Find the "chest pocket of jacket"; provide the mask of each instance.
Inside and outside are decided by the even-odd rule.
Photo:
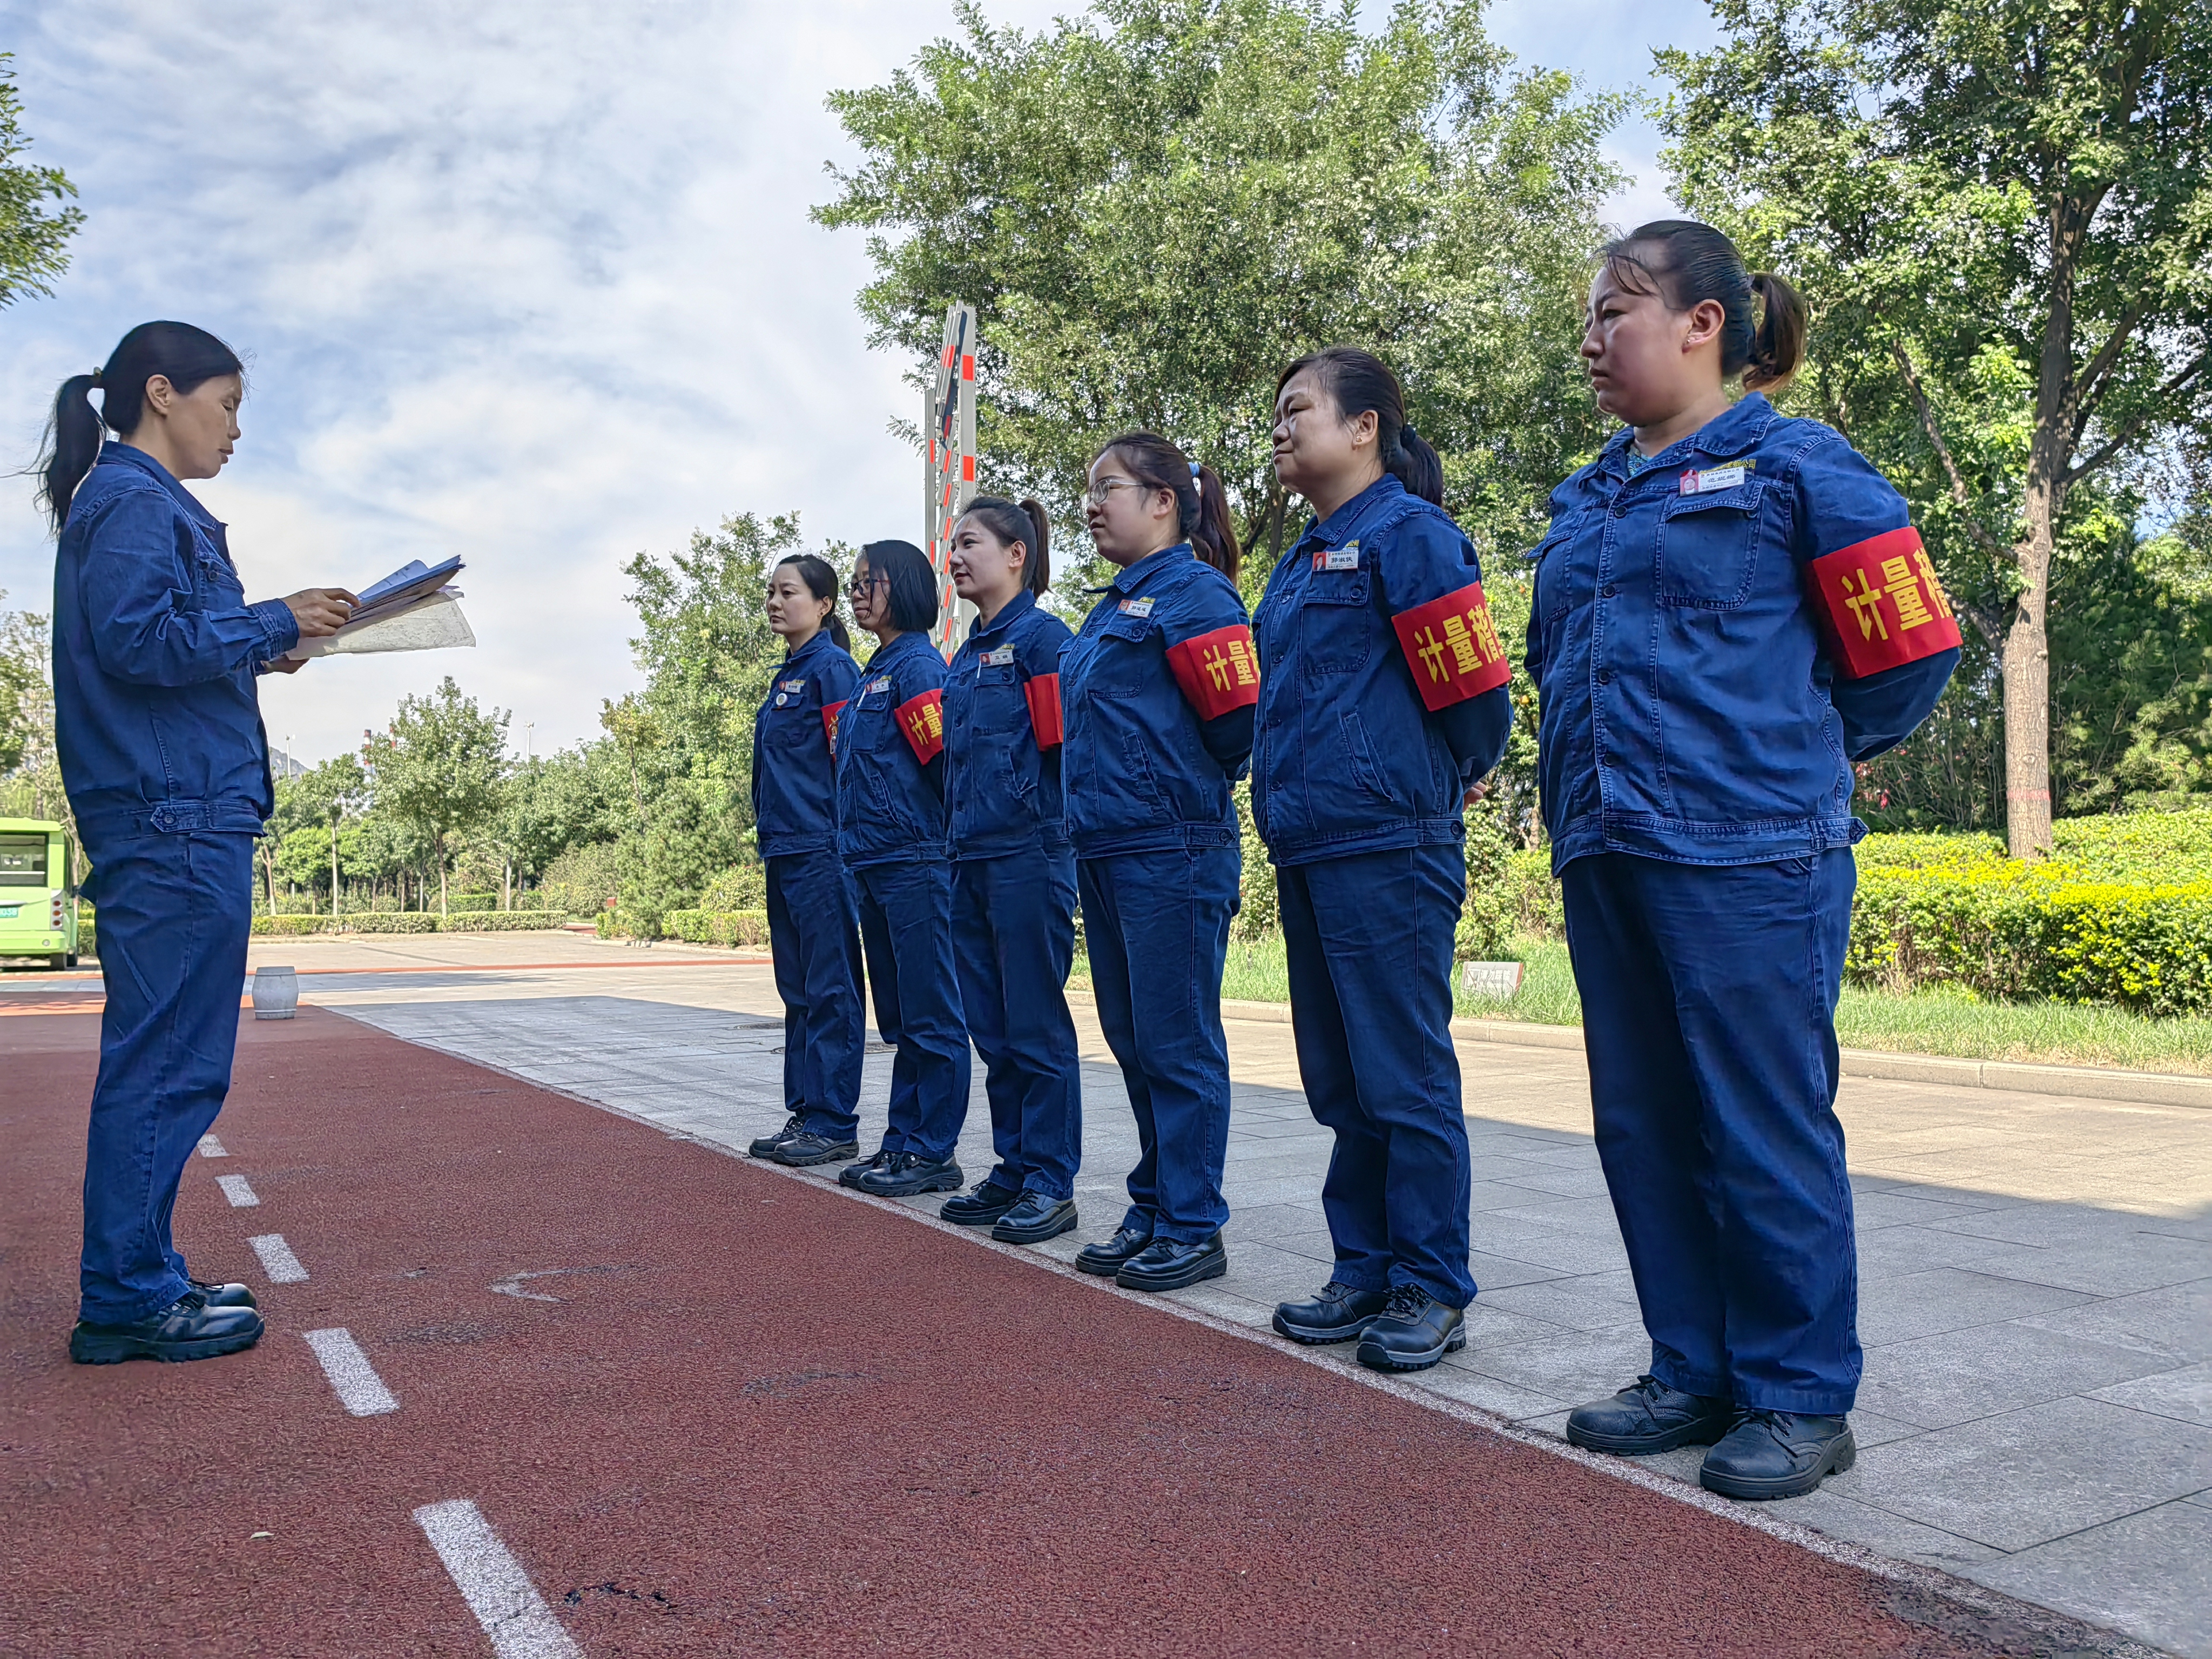
[[[1148,618],[1117,613],[1105,621],[1090,653],[1091,663],[1085,681],[1087,690],[1109,696],[1128,696],[1143,690],[1151,678],[1146,642],[1154,626]]]
[[[1655,592],[1662,603],[1727,610],[1741,605],[1750,593],[1757,562],[1762,485],[1754,479],[1723,492],[1664,497],[1659,530]]]
[[[1015,732],[1028,717],[1021,678],[1014,663],[1011,660],[1002,664],[979,664],[973,672],[975,676],[969,699],[971,728],[977,735],[998,735]]]
[[[1355,672],[1366,665],[1373,647],[1374,619],[1370,610],[1371,573],[1365,567],[1353,572],[1313,572],[1302,599],[1296,624],[1299,631],[1298,649],[1309,677],[1327,677]]]
[[[189,527],[191,578],[195,597],[208,608],[231,608],[243,599],[243,582],[214,544],[195,525]]]

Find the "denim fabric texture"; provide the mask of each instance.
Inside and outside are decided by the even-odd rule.
[[[1130,1204],[1123,1224],[1182,1243],[1201,1243],[1226,1222],[1230,1213],[1221,1189],[1231,1109],[1230,1071],[1218,999],[1231,919],[1238,908],[1241,848],[1234,845],[1140,852],[1079,861],[1078,874],[1097,1011],[1103,1035],[1121,1070],[1139,1131],[1139,1160],[1127,1179]]]
[[[787,1109],[802,1118],[804,1127],[842,1140],[855,1134],[865,1038],[861,998],[862,960],[852,877],[833,850],[769,856],[766,860],[767,904],[775,982],[787,1010],[783,1073]]]
[[[1477,1294],[1469,1264],[1470,1150],[1462,1105],[1462,1073],[1449,1027],[1453,1007],[1449,981],[1455,928],[1465,896],[1465,864],[1459,845],[1433,842],[1282,866],[1279,891],[1300,1078],[1314,1116],[1336,1136],[1322,1198],[1337,1258],[1333,1277],[1365,1291],[1416,1285],[1437,1301],[1464,1308]]]
[[[268,746],[258,706],[257,672],[298,643],[297,623],[280,599],[247,605],[222,526],[155,459],[124,443],[109,442],[75,495],[57,550],[52,653],[57,739],[64,783],[84,840],[121,838],[148,830],[258,833],[274,809]]]
[[[819,850],[835,854],[838,845],[836,764],[823,714],[824,708],[849,701],[860,676],[859,665],[824,629],[780,663],[754,722],[751,792],[760,855],[765,860]]]
[[[971,1060],[952,945],[950,866],[943,861],[894,860],[865,865],[853,870],[864,957],[879,1036],[896,1047],[884,1148],[940,1161],[951,1156],[964,1123],[971,1085]]]
[[[866,665],[839,720],[836,757],[837,847],[850,868],[895,861],[945,861],[947,816],[940,787],[944,767],[935,780],[927,774],[896,714],[900,706],[932,690],[942,691],[947,666],[926,634],[907,633],[878,649]]]
[[[948,668],[944,691],[949,850],[953,860],[995,859],[1029,850],[1065,846],[1065,831],[1060,750],[1040,750],[1032,726],[1024,689],[1033,678],[1057,674],[1062,647],[1072,635],[1066,626],[1025,591],[1018,594],[985,626],[979,618]]]
[[[1082,1146],[1079,1054],[1064,990],[1073,962],[1076,879],[1073,854],[1064,843],[1011,857],[957,859],[952,869],[952,922],[963,1008],[971,1041],[986,1067],[986,1089],[998,1162],[988,1178],[1007,1189],[1034,1191],[1055,1200],[1071,1198]]]
[[[1823,653],[1802,583],[1807,562],[1909,525],[1904,498],[1833,429],[1814,421],[1783,418],[1756,392],[1631,474],[1628,430],[1553,493],[1551,527],[1537,550],[1526,666],[1540,691],[1540,792],[1556,872],[1585,854],[1613,850],[1695,864],[1755,863],[1851,846],[1866,830],[1850,812],[1854,763],[1898,743],[1932,710],[1959,659],[1955,648],[1862,680],[1838,680]],[[1732,487],[1698,490],[1689,475],[1742,466]]]
[[[1838,1076],[1834,1020],[1856,872],[1850,851],[1839,848],[1808,858],[1715,867],[1619,854],[1577,859],[1563,874],[1566,928],[1583,1006],[1596,1141],[1652,1346],[1651,1373],[1670,1386],[1764,1409],[1835,1415],[1851,1410],[1861,1375],[1853,1211],[1842,1127],[1833,1109]]]
[[[80,1317],[97,1322],[131,1322],[170,1304],[189,1288],[185,1261],[172,1240],[172,1213],[183,1168],[221,1111],[231,1079],[251,921],[254,837],[243,833],[151,833],[89,843],[93,870],[85,890],[98,906],[100,958],[106,995],[88,1139]]]
[[[1059,668],[1064,715],[1067,833],[1079,859],[1237,844],[1240,833],[1231,789],[1236,779],[1206,748],[1200,720],[1168,666],[1166,650],[1220,629],[1246,625],[1248,616],[1235,585],[1183,544],[1155,552],[1117,573],[1061,653]]]

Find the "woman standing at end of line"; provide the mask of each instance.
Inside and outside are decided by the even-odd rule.
[[[1109,442],[1089,469],[1088,525],[1099,554],[1120,569],[1062,654],[1068,831],[1076,854],[1087,951],[1102,1030],[1121,1069],[1139,1130],[1139,1159],[1127,1178],[1130,1205],[1113,1239],[1085,1248],[1075,1265],[1129,1288],[1155,1291],[1179,1289],[1226,1273],[1222,1183],[1231,1104],[1230,1071],[1218,1002],[1231,921],[1238,908],[1242,839],[1231,788],[1249,759],[1260,679],[1245,609],[1234,581],[1240,554],[1220,479],[1158,434],[1134,431]]]
[[[1673,220],[1644,226],[1602,251],[1582,347],[1600,409],[1625,422],[1598,458],[1553,492],[1552,526],[1538,550],[1527,664],[1541,692],[1540,790],[1583,1012],[1596,1140],[1653,1350],[1650,1371],[1626,1389],[1571,1413],[1565,1432],[1578,1445],[1631,1455],[1707,1443],[1702,1484],[1739,1499],[1797,1496],[1856,1460],[1848,1419],[1859,1379],[1855,1237],[1837,1093],[1836,1007],[1855,885],[1852,766],[1899,743],[1933,708],[1958,660],[1960,635],[1899,494],[1832,428],[1778,414],[1764,394],[1789,382],[1801,358],[1806,312],[1786,281],[1748,272],[1735,246],[1711,226]]]
[[[949,1222],[993,1228],[993,1237],[1012,1243],[1041,1243],[1077,1225],[1073,1183],[1081,1157],[1080,1060],[1064,989],[1072,965],[1077,882],[1064,823],[1059,659],[1070,630],[1036,600],[1049,590],[1048,527],[1041,506],[978,496],[953,528],[947,564],[957,591],[981,612],[948,671],[944,696],[955,942],[963,1010],[976,1053],[983,1059],[997,1165],[969,1191],[947,1200],[939,1213]]]
[[[1301,1078],[1314,1115],[1336,1134],[1322,1196],[1337,1261],[1317,1297],[1277,1307],[1276,1332],[1304,1344],[1358,1340],[1361,1363],[1395,1372],[1426,1368],[1465,1343],[1463,1310],[1477,1292],[1469,1266],[1470,1158],[1458,1060],[1449,1032],[1453,939],[1465,893],[1464,793],[1501,758],[1511,720],[1508,662],[1489,615],[1474,548],[1442,507],[1442,464],[1407,422],[1402,390],[1393,371],[1367,352],[1336,347],[1294,362],[1279,380],[1273,442],[1278,477],[1315,515],[1274,568],[1255,618],[1263,679],[1254,761],[1253,817],[1275,863]]]
[[[229,1087],[251,921],[254,840],[275,808],[268,746],[258,708],[256,675],[299,668],[285,657],[301,640],[333,635],[352,612],[351,593],[323,587],[249,605],[222,525],[181,483],[217,475],[239,438],[243,368],[222,341],[188,324],[154,321],[130,331],[100,371],[64,381],[54,404],[41,492],[58,537],[52,641],[57,740],[64,786],[92,870],[86,894],[96,902],[105,1002],[88,1141],[79,1318],[69,1346],[77,1363],[207,1358],[252,1346],[264,1323],[245,1285],[194,1280],[172,1238],[173,1207],[185,1162],[219,1114]]]
[[[787,653],[755,718],[751,796],[760,853],[766,867],[767,904],[775,983],[787,1008],[783,1074],[788,1121],[781,1130],[752,1141],[749,1153],[798,1168],[847,1160],[857,1156],[858,1102],[863,1057],[862,965],[853,884],[839,854],[835,750],[837,720],[860,675],[838,614],[835,570],[817,556],[783,558],[770,572],[765,608],[769,625],[786,643]]]
[[[878,642],[837,723],[838,847],[855,884],[861,938],[879,1033],[895,1047],[885,1138],[874,1158],[842,1170],[839,1182],[879,1197],[957,1190],[963,1176],[953,1156],[968,1105],[972,1071],[951,942],[950,866],[946,849],[942,695],[946,665],[928,636],[939,616],[938,579],[921,550],[902,540],[868,544],[857,556],[848,592],[855,621]]]

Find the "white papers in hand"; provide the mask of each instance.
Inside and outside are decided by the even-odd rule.
[[[449,587],[434,592],[401,608],[363,620],[349,623],[331,635],[302,641],[288,656],[301,659],[325,655],[410,651],[475,646],[476,638],[457,601],[461,596],[459,590]]]

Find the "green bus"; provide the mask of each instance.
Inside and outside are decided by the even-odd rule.
[[[78,959],[79,927],[76,890],[70,878],[70,848],[64,827],[55,822],[0,817],[0,957],[45,957],[51,968],[75,967]]]

